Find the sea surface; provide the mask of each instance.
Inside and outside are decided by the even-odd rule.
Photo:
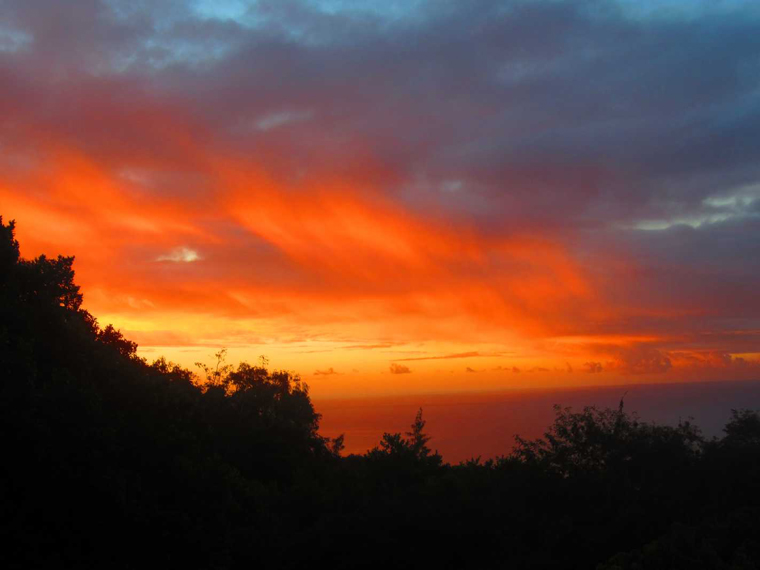
[[[494,393],[466,393],[344,399],[323,399],[314,401],[317,411],[322,414],[320,434],[331,437],[345,433],[345,453],[363,453],[378,444],[384,432],[407,432],[418,409],[422,407],[427,433],[432,437],[429,446],[442,454],[445,461],[455,463],[479,456],[484,459],[506,454],[512,449],[516,433],[526,438],[538,438],[554,420],[554,404],[580,411],[585,406],[610,407],[616,409],[624,396],[624,410],[637,413],[641,420],[674,426],[681,420],[692,419],[707,437],[720,436],[733,408],[760,409],[760,381],[724,381],[720,382],[657,384],[538,390],[525,390]]]

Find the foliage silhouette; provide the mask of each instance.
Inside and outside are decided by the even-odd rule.
[[[541,439],[517,438],[514,450],[500,458],[449,465],[430,448],[421,409],[407,433],[384,434],[378,446],[363,455],[342,456],[343,436],[330,440],[319,435],[319,418],[303,381],[287,371],[270,371],[267,363],[227,365],[225,351],[217,352],[215,367],[200,366],[203,377],[161,358],[150,364],[137,356],[136,345],[111,326],[102,327],[82,306],[82,293],[74,282],[73,257],[21,259],[13,225],[0,222],[0,428],[4,436],[4,460],[0,465],[1,534],[6,540],[4,567],[143,567],[146,562],[184,568],[304,567],[322,564],[335,568],[390,566],[452,568],[757,568],[760,563],[760,414],[749,410],[733,410],[722,439],[707,439],[688,421],[674,427],[649,424],[624,411],[589,407],[577,412],[557,406],[555,420]]]

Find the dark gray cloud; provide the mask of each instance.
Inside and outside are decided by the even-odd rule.
[[[100,85],[100,100],[129,84],[128,95],[105,104],[104,114],[150,103],[171,105],[182,122],[191,118],[216,141],[240,152],[252,152],[284,177],[318,168],[362,169],[368,156],[385,166],[383,179],[388,191],[403,196],[412,204],[466,209],[495,225],[535,223],[568,226],[671,218],[700,211],[705,198],[760,179],[755,157],[760,149],[760,43],[758,10],[750,2],[718,13],[693,10],[688,18],[634,17],[615,2],[426,2],[391,21],[381,10],[337,10],[321,2],[253,2],[234,19],[220,17],[230,12],[181,2],[155,3],[84,0],[66,3],[42,1],[5,1],[9,28],[32,38],[26,47],[3,53],[3,68],[20,79],[49,113],[44,119],[77,121],[93,110],[72,109],[71,101],[82,94],[67,92],[86,79],[88,92]],[[75,130],[83,145],[99,135]],[[45,89],[57,84],[58,109]],[[498,204],[499,218],[488,219]]]

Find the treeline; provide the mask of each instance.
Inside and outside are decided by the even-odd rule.
[[[319,435],[319,416],[309,398],[307,386],[288,372],[268,370],[265,364],[224,366],[206,369],[203,383],[187,370],[160,359],[151,364],[136,356],[136,346],[111,327],[102,328],[82,307],[70,257],[21,259],[12,224],[0,222],[0,427],[3,438],[0,487],[2,557],[4,568],[243,568],[368,567],[415,568],[751,569],[760,566],[760,414],[734,410],[722,439],[707,439],[688,421],[673,427],[643,423],[621,409],[557,409],[556,419],[543,438],[533,441],[518,439],[514,450],[499,459],[450,465],[430,449],[421,413],[406,434],[385,434],[377,447],[363,455],[341,456],[342,438],[330,440]]]

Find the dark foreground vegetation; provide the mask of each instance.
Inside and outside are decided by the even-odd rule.
[[[376,448],[362,456],[340,456],[342,441],[322,438],[307,387],[291,374],[245,364],[206,369],[205,382],[199,383],[189,371],[161,360],[149,364],[135,355],[136,346],[111,327],[101,328],[81,306],[82,296],[73,281],[72,258],[21,260],[12,227],[0,222],[0,422],[3,443],[0,479],[2,558],[5,568],[144,568],[311,568],[323,563],[328,567],[453,568],[753,569],[760,565],[760,415],[749,411],[734,411],[721,440],[707,440],[688,421],[673,428],[643,423],[622,410],[562,409],[542,440],[518,440],[514,451],[498,460],[449,465],[430,449],[420,414],[407,434],[386,434]]]

